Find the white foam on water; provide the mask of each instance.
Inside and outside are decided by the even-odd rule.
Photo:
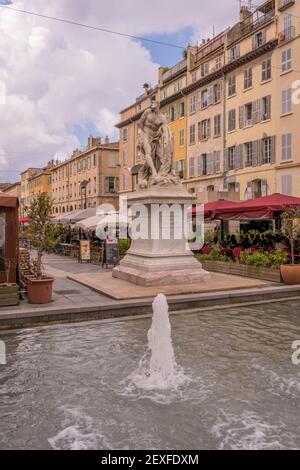
[[[82,410],[78,408],[62,407],[61,408],[65,416],[61,426],[66,426],[53,437],[49,438],[48,441],[52,449],[57,450],[96,450],[100,448],[111,448],[110,442],[106,442],[105,437],[94,427],[93,420],[90,416],[84,414]]]
[[[274,395],[281,396],[286,396],[289,398],[300,399],[300,374],[296,374],[290,377],[285,377],[279,374],[273,370],[263,366],[253,361],[250,367],[256,371],[260,372],[263,377],[267,380],[268,384],[268,390]]]
[[[238,450],[279,450],[289,448],[297,448],[295,443],[293,434],[287,430],[284,424],[280,422],[273,424],[268,423],[252,411],[244,411],[239,415],[228,413],[221,409],[218,415],[217,420],[211,430],[212,434],[220,441],[218,448],[221,450],[227,449]]]

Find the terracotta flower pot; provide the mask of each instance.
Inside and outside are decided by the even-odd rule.
[[[53,278],[44,278],[39,280],[35,279],[27,278],[26,282],[27,286],[27,292],[28,302],[32,304],[46,304],[51,302],[52,298],[52,288],[54,280]]]
[[[284,283],[288,285],[300,285],[300,264],[292,265],[293,264],[288,264],[286,265],[281,265],[281,275]]]

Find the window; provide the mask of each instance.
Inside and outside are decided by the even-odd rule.
[[[286,134],[283,134],[282,137],[282,159],[283,161],[287,161],[292,160],[292,134],[290,133]]]
[[[94,177],[94,193],[98,192],[97,191],[97,177]]]
[[[162,90],[161,93],[161,100],[163,100],[167,98],[167,90],[166,88]]]
[[[126,174],[123,174],[123,190],[126,191],[127,187],[127,179]]]
[[[253,162],[253,142],[249,142],[245,144],[246,152],[246,158],[245,165],[248,166],[252,166]]]
[[[105,180],[105,192],[108,193],[114,193],[118,191],[119,190],[118,185],[118,178],[112,177],[106,177]]]
[[[252,68],[246,68],[244,72],[244,88],[245,90],[251,88],[252,86]]]
[[[260,47],[265,44],[265,33],[264,31],[260,31],[254,36],[253,43],[253,49],[259,48]]]
[[[236,92],[236,77],[233,75],[229,77],[228,84],[228,95],[229,97],[234,95]]]
[[[207,107],[208,105],[208,90],[205,90],[201,92],[201,107],[202,109]]]
[[[180,91],[181,87],[181,80],[177,82],[174,84],[174,93],[176,93]]]
[[[219,114],[214,117],[214,136],[216,137],[221,135],[221,115]]]
[[[194,157],[190,157],[189,160],[189,177],[194,177],[195,173],[195,159]]]
[[[201,77],[205,77],[209,72],[209,63],[207,62],[202,64],[201,65]]]
[[[239,45],[237,45],[235,46],[229,50],[229,55],[228,59],[230,63],[231,62],[239,58],[240,56],[240,49]]]
[[[220,102],[221,100],[221,83],[216,83],[213,87],[213,103],[215,104]]]
[[[173,107],[172,106],[169,110],[169,114],[170,122],[176,121],[175,120],[175,108]]]
[[[292,52],[291,48],[289,48],[287,49],[282,51],[282,72],[286,72],[292,69]]]
[[[235,109],[228,111],[228,131],[230,132],[235,130],[236,128],[236,111]]]
[[[292,38],[293,36],[292,16],[293,15],[288,14],[287,13],[284,17],[284,31],[285,39],[288,40]]]
[[[291,89],[287,89],[282,91],[282,115],[293,112],[292,111],[292,91]]]
[[[180,147],[184,146],[185,142],[185,133],[184,129],[180,129],[179,132],[179,145]]]
[[[194,124],[190,126],[190,145],[194,144],[195,142],[195,124]]]
[[[202,154],[200,158],[202,159],[202,175],[207,175],[207,154]]]
[[[262,98],[262,121],[265,121],[271,119],[271,95],[269,95],[267,96]]]
[[[272,70],[271,59],[268,59],[262,63],[262,82],[264,82],[270,80],[272,77]]]
[[[262,162],[264,164],[266,164],[271,163],[272,149],[272,141],[271,137],[269,137],[262,140],[263,145]]]
[[[193,83],[196,82],[197,78],[197,71],[195,71],[197,70],[193,71],[191,75],[191,79]]]
[[[281,177],[281,193],[286,195],[291,196],[293,195],[292,182],[293,184],[292,175],[286,175]]]
[[[209,138],[210,136],[210,119],[205,119],[207,120],[204,120],[199,123],[198,124],[198,140],[205,140]]]
[[[123,141],[126,142],[128,141],[128,128],[125,128],[123,131]]]
[[[184,101],[180,103],[179,104],[179,116],[180,118],[185,116],[185,105]]]
[[[196,112],[196,95],[192,95],[190,98],[190,113],[192,113]]]
[[[217,58],[216,56],[215,62],[215,66],[217,70],[221,68],[222,64],[222,58],[223,57],[219,56]]]
[[[245,118],[246,120],[245,125],[247,126],[251,126],[253,123],[253,107],[252,102],[245,105]]]
[[[108,166],[109,168],[113,168],[116,167],[116,160],[115,155],[114,153],[110,153],[108,156]]]

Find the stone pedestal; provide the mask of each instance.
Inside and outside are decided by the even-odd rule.
[[[147,287],[180,284],[192,284],[209,280],[210,276],[208,272],[204,271],[190,250],[184,234],[184,206],[193,204],[197,199],[187,192],[183,186],[179,184],[170,186],[153,186],[148,189],[135,192],[128,196],[128,208],[134,206],[136,211],[138,205],[143,205],[144,209],[137,214],[147,232],[147,239],[133,240],[130,249],[119,265],[113,271],[113,277],[128,281],[138,285]],[[170,212],[170,218],[164,218],[160,212],[158,216],[158,207],[164,205]],[[170,210],[173,206],[175,211]]]

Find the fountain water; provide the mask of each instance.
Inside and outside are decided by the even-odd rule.
[[[155,299],[152,305],[153,311],[152,325],[148,332],[148,351],[141,359],[138,369],[132,378],[134,383],[137,387],[150,390],[153,389],[166,389],[177,388],[188,379],[184,376],[182,368],[176,364],[171,335],[171,327],[169,317],[169,308],[166,297],[160,293]]]

